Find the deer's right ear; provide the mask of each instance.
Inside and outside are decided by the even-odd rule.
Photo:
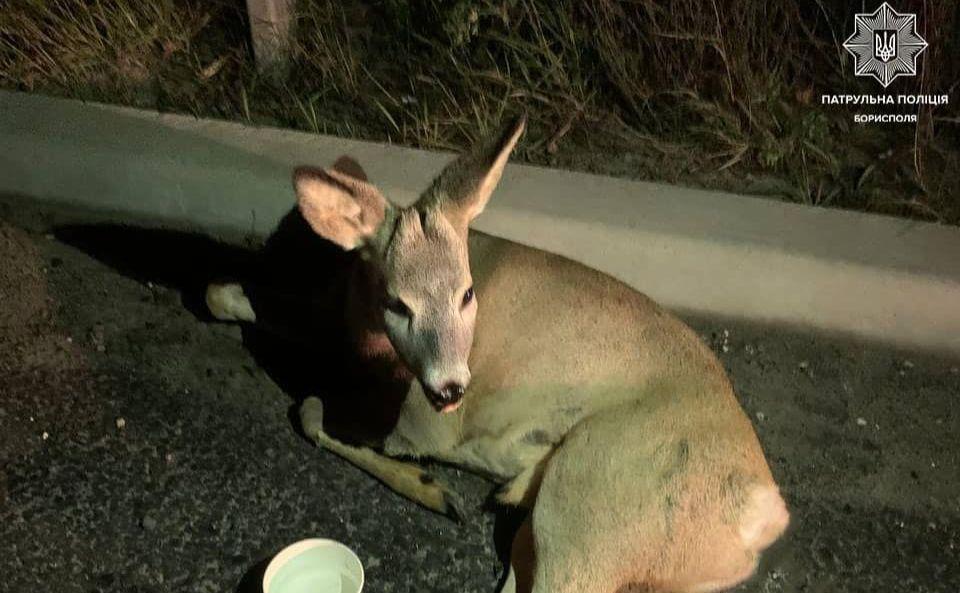
[[[389,204],[379,191],[372,185],[355,177],[333,169],[325,170],[313,167],[297,167],[292,176],[301,214],[315,232],[346,250],[352,250],[371,240],[385,219]]]
[[[439,208],[447,218],[457,227],[465,230],[471,221],[482,212],[499,182],[510,155],[526,126],[526,116],[521,116],[508,123],[497,135],[482,143],[469,152],[462,155],[446,166],[432,185],[419,200],[417,206],[422,211],[433,208]]]

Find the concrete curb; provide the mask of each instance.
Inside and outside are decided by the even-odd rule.
[[[511,164],[491,205],[475,226],[481,230],[560,253],[617,276],[673,309],[806,325],[904,344],[960,353],[960,229],[860,213],[812,208],[753,198]],[[400,203],[410,203],[451,155],[335,138],[0,91],[0,192],[195,224],[205,228],[267,234],[294,202],[288,174],[294,164],[328,164],[344,153],[354,156],[388,197]]]

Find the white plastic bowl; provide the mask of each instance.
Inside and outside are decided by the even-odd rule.
[[[364,581],[364,575],[362,565],[358,557],[351,549],[340,543],[329,539],[306,539],[287,546],[274,557],[266,568],[263,579],[263,593],[361,593]]]

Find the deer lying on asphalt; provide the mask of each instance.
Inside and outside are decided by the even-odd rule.
[[[567,259],[467,229],[489,200],[525,125],[521,119],[497,138],[449,164],[412,207],[392,205],[349,160],[332,169],[297,167],[293,177],[300,213],[317,235],[357,254],[347,300],[347,321],[359,359],[385,361],[411,378],[396,424],[378,451],[333,439],[324,430],[322,402],[310,397],[300,407],[303,431],[321,445],[369,472],[400,493],[438,512],[449,512],[457,496],[415,464],[393,458],[431,458],[496,477],[504,484],[497,497],[500,502],[532,509],[515,538],[502,592],[565,593],[610,593],[629,591],[710,592],[734,586],[754,573],[760,553],[781,535],[790,519],[755,434],[719,362],[691,329],[630,286]],[[216,318],[254,322],[257,316],[239,284],[211,284],[206,299]]]

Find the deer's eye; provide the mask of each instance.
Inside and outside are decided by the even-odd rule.
[[[474,299],[474,290],[472,286],[466,290],[463,296],[462,301],[462,306],[465,307]]]
[[[399,316],[407,318],[411,317],[411,311],[409,308],[401,299],[397,298],[388,297],[385,304],[385,308],[389,311]]]

